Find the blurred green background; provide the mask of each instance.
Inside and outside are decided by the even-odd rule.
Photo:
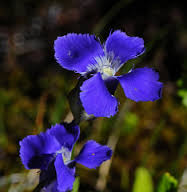
[[[187,16],[184,4],[180,1],[169,1],[109,0],[57,0],[53,1],[45,0],[34,1],[30,0],[1,0],[0,5],[0,192],[8,191],[12,192],[31,191],[36,186],[39,173],[38,170],[29,171],[24,169],[19,157],[19,141],[29,134],[37,134],[49,128],[51,124],[62,122],[69,114],[70,109],[68,104],[67,95],[76,84],[78,76],[74,73],[61,68],[54,58],[53,42],[56,38],[71,32],[80,33],[95,33],[104,42],[111,30],[120,29],[131,36],[138,36],[144,39],[146,47],[146,53],[139,58],[128,63],[135,63],[137,67],[147,66],[155,68],[160,74],[160,81],[164,82],[163,96],[161,100],[154,102],[142,102],[136,103],[125,98],[122,88],[118,87],[116,94],[121,102],[117,115],[109,119],[105,118],[99,118],[95,120],[81,123],[81,135],[75,150],[76,155],[86,140],[93,139],[103,144],[107,144],[114,149],[113,159],[97,170],[90,170],[78,165],[77,172],[79,179],[76,183],[80,191],[101,191],[108,192],[115,191],[152,192],[157,185],[161,176],[167,171],[176,178],[180,179],[187,164],[187,29]],[[145,185],[148,189],[140,189],[139,184]],[[127,69],[121,68],[122,73]]]

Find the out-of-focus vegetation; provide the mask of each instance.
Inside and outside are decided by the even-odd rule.
[[[82,33],[96,33],[103,43],[111,29],[120,29],[129,35],[143,37],[146,47],[146,53],[139,59],[132,61],[127,65],[134,63],[136,67],[149,66],[155,68],[160,74],[160,81],[164,82],[163,98],[155,102],[144,102],[136,103],[126,99],[120,86],[116,93],[121,104],[117,115],[109,119],[105,118],[99,118],[92,121],[81,123],[81,135],[75,150],[75,155],[87,139],[94,139],[103,144],[109,144],[114,149],[113,160],[106,165],[110,168],[104,171],[96,170],[90,170],[78,165],[76,170],[79,177],[76,181],[74,191],[96,191],[102,190],[106,192],[115,191],[139,192],[141,187],[148,187],[143,192],[156,190],[156,186],[160,187],[159,192],[167,192],[162,188],[164,181],[171,188],[171,180],[173,186],[177,185],[174,179],[168,175],[163,176],[167,171],[179,181],[187,164],[187,76],[187,29],[186,24],[187,16],[184,4],[180,1],[173,2],[167,1],[110,0],[87,0],[39,1],[23,0],[17,1],[9,0],[0,2],[0,192],[9,191],[13,192],[30,191],[35,187],[38,181],[38,170],[29,171],[24,169],[19,157],[19,141],[29,134],[36,134],[45,130],[52,124],[61,122],[70,115],[67,95],[77,82],[78,75],[63,69],[57,64],[54,58],[53,42],[57,37],[71,32]],[[120,69],[128,72],[128,67]]]
[[[159,192],[176,191],[178,184],[177,180],[168,173],[165,173],[162,177],[160,183],[159,183],[157,191]]]
[[[141,167],[137,169],[135,173],[135,179],[133,187],[133,190],[131,191],[136,192],[143,192],[141,191],[148,192],[153,192],[154,188],[153,190],[154,187],[153,186],[152,179],[149,172],[144,168]]]

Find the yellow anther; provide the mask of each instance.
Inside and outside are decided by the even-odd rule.
[[[114,72],[112,68],[108,67],[104,67],[103,69],[103,73],[107,75],[108,76],[113,76],[113,72]]]

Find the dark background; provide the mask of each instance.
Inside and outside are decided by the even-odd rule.
[[[107,184],[104,191],[131,191],[134,181],[136,168],[140,166],[146,167],[152,176],[155,186],[162,174],[167,171],[179,180],[186,166],[187,160],[187,125],[186,121],[187,113],[187,33],[186,21],[187,17],[185,6],[181,1],[169,1],[109,0],[65,0],[57,1],[8,0],[0,2],[0,191],[31,191],[36,183],[27,183],[33,175],[24,169],[19,157],[19,141],[29,134],[36,134],[45,130],[52,124],[60,122],[67,117],[68,112],[70,111],[67,98],[68,93],[76,84],[78,76],[74,73],[61,68],[54,58],[53,42],[56,38],[71,32],[78,33],[95,33],[104,43],[111,30],[121,29],[131,36],[139,36],[145,40],[146,52],[141,58],[134,61],[137,67],[147,66],[155,68],[160,74],[160,81],[164,83],[163,96],[161,100],[155,102],[137,103],[127,100],[119,86],[117,93],[121,106],[117,115],[111,119],[101,118],[81,124],[81,136],[77,147],[78,151],[87,139],[93,139],[105,145],[115,129],[120,129],[120,134],[117,138],[117,144],[115,149],[111,166],[107,179]],[[96,185],[99,175],[98,170],[89,170],[79,165],[76,171],[80,177],[80,191],[96,191]],[[126,101],[129,107],[124,113],[119,111],[125,107]],[[26,183],[27,187],[22,183]]]

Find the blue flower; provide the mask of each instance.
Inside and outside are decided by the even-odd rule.
[[[84,76],[89,76],[88,80],[85,80],[80,88],[80,99],[83,106],[88,115],[93,115],[97,117],[109,117],[114,115],[117,111],[118,101],[113,95],[117,87],[118,83],[120,83],[125,93],[126,97],[137,102],[140,101],[153,101],[158,99],[161,97],[162,83],[158,81],[159,77],[158,73],[152,69],[147,67],[143,68],[132,69],[129,73],[119,76],[115,76],[116,72],[122,67],[124,63],[131,59],[133,59],[145,52],[143,39],[138,37],[130,37],[125,33],[118,30],[110,34],[103,46],[94,35],[84,34],[77,34],[73,33],[60,37],[58,37],[54,44],[55,53],[55,57],[57,61],[63,68],[77,72]]]
[[[51,180],[45,185],[46,191],[52,191],[64,192],[72,189],[73,183],[75,179],[75,164],[79,163],[91,169],[100,166],[101,163],[111,158],[112,151],[108,146],[103,146],[92,140],[88,141],[83,147],[77,157],[73,160],[71,160],[71,155],[73,147],[75,143],[79,137],[80,131],[78,126],[71,124],[64,124],[63,125],[57,124],[49,129],[45,132],[38,135],[32,135],[28,136],[21,141],[20,142],[20,156],[23,163],[26,169],[41,169],[40,182],[46,179]]]

